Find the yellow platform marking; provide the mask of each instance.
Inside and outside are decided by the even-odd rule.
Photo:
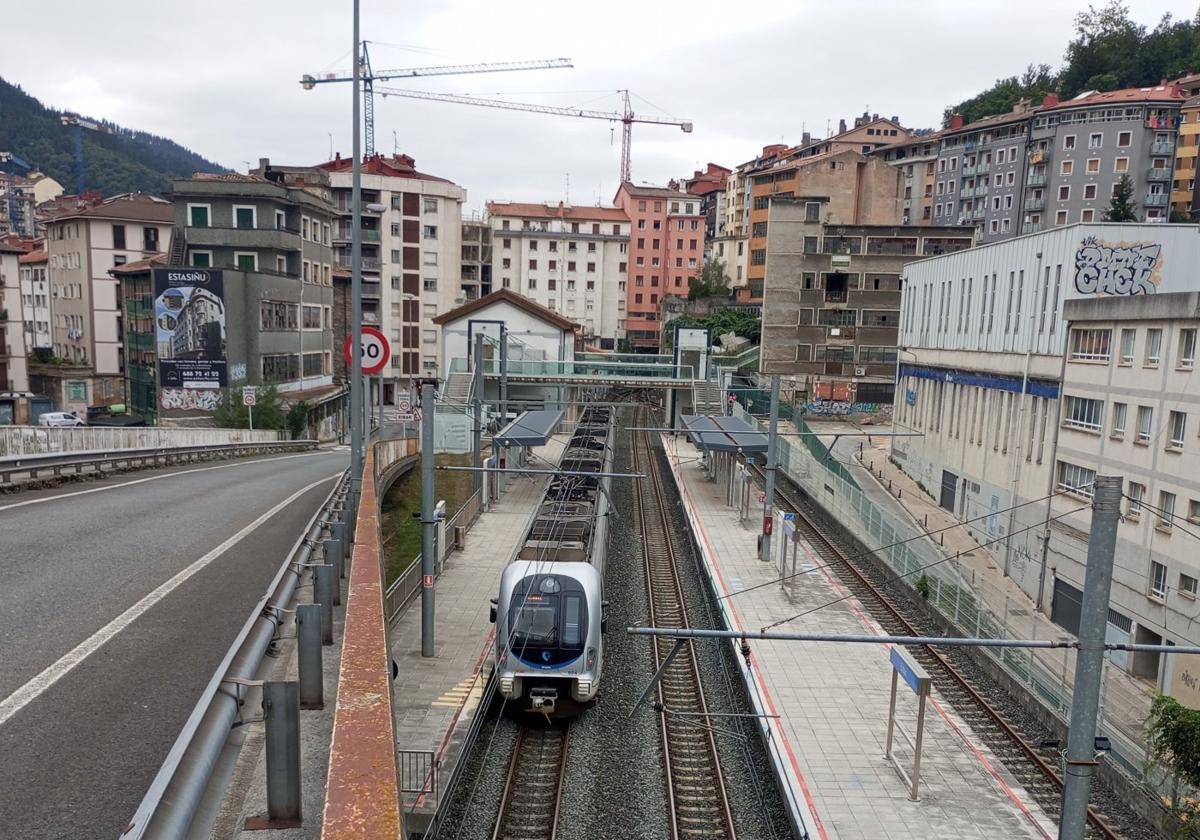
[[[464,705],[466,701],[472,697],[481,695],[483,686],[482,675],[477,673],[461,681],[455,686],[443,694],[431,703],[431,707],[452,708],[457,708]]]

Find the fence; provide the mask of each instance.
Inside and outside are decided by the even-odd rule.
[[[187,429],[152,427],[72,427],[2,426],[0,430],[0,458],[63,452],[85,452],[127,449],[220,445],[234,443],[255,443],[276,441],[282,438],[281,433],[275,430],[207,429]]]
[[[922,575],[929,586],[927,601],[966,634],[984,638],[1035,637],[1066,634],[1037,612],[1010,605],[1007,597],[988,581],[980,579],[954,561],[952,556],[914,522],[880,509],[853,480],[844,466],[833,459],[823,445],[795,444],[796,439],[778,439],[778,464],[791,480],[808,493],[836,521],[865,544],[888,568],[912,587]],[[1065,725],[1069,720],[1074,674],[1074,656],[1069,652],[984,648],[985,652]],[[1108,735],[1113,745],[1109,758],[1135,781],[1147,781],[1145,770],[1146,748],[1139,728],[1105,713],[1114,699],[1102,694],[1098,731]],[[766,423],[751,416],[738,404],[733,412],[766,432]],[[1004,612],[998,613],[988,604],[1002,604]],[[817,438],[801,438],[805,443]],[[763,405],[755,400],[756,409]]]

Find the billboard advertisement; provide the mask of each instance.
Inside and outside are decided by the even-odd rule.
[[[154,313],[160,389],[216,390],[227,386],[226,337],[226,312],[223,291],[223,279],[221,270],[187,268],[156,268],[154,272]]]

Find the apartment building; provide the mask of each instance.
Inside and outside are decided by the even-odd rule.
[[[790,148],[782,143],[764,146],[759,156],[736,167],[727,177],[723,209],[724,223],[709,250],[711,256],[724,262],[734,289],[741,299],[749,300],[747,284],[749,252],[748,245],[750,226],[750,176],[780,159]]]
[[[1064,309],[1067,337],[1056,445],[1053,451],[1054,488],[1061,493],[1051,500],[1048,551],[1053,620],[1077,634],[1091,518],[1090,510],[1080,510],[1093,495],[1092,485],[1097,473],[1124,477],[1124,498],[1118,534],[1107,631],[1108,641],[1159,644],[1200,644],[1200,630],[1195,623],[1200,587],[1200,555],[1188,530],[1200,522],[1200,391],[1195,386],[1198,330],[1200,326],[1200,291],[1101,297],[1065,301]],[[1200,706],[1200,663],[1187,662],[1193,657],[1167,657],[1154,653],[1113,651],[1110,661],[1191,706]]]
[[[972,247],[973,227],[934,227],[920,228],[877,225],[833,225],[821,221],[821,201],[778,196],[770,202],[762,324],[762,372],[798,376],[808,398],[888,405],[892,404],[897,360],[897,340],[901,300],[901,278],[905,265],[923,256],[950,253]]]
[[[1063,102],[1051,93],[1037,107],[1023,99],[1008,113],[967,123],[957,114],[939,136],[932,222],[936,224],[975,224],[980,242],[993,242],[1051,227],[1102,221],[1117,183],[1126,175],[1132,180],[1138,220],[1165,221],[1169,215],[1179,115],[1186,96],[1177,83],[1105,92],[1086,92]],[[884,148],[882,155],[896,154]]]
[[[226,337],[225,354],[229,382],[272,383],[284,391],[309,392],[332,388],[334,350],[332,327],[334,249],[333,240],[334,209],[328,174],[316,168],[274,166],[263,160],[255,173],[196,174],[190,179],[173,182],[178,243],[171,253],[170,265],[220,270],[224,291]],[[175,409],[175,399],[191,402],[187,395],[168,393],[163,382],[162,409]],[[189,390],[178,386],[171,391]]]
[[[418,171],[413,157],[375,155],[362,162],[362,229],[363,323],[380,327],[392,342],[393,355],[390,376],[405,380],[438,374],[441,346],[434,317],[464,302],[467,296],[462,279],[462,208],[467,191],[450,180]],[[339,156],[319,166],[330,174],[337,214],[334,236],[336,265],[351,268],[352,202],[352,159]],[[385,383],[385,403],[395,404],[397,383]]]
[[[727,181],[732,172],[729,168],[709,162],[704,170],[695,170],[693,176],[684,182],[687,193],[701,197],[701,209],[705,222],[706,259],[712,256],[711,249],[712,243],[724,232],[725,212],[725,193]]]
[[[914,134],[907,139],[896,144],[880,147],[873,152],[901,171],[902,207],[901,225],[933,225],[934,195],[941,136],[942,132],[931,132],[923,134]]]
[[[11,233],[30,239],[39,233],[36,209],[39,205],[58,197],[63,193],[63,187],[57,181],[41,172],[34,170],[22,175],[16,171],[0,172],[0,235]]]
[[[1052,492],[1054,452],[1067,337],[1062,313],[1065,301],[1108,296],[1126,298],[1200,289],[1200,280],[1192,269],[1200,258],[1200,241],[1193,226],[1153,224],[1076,224],[908,264],[903,273],[898,384],[893,414],[899,428],[920,431],[920,437],[896,438],[892,448],[893,459],[945,508],[960,517],[980,540],[997,541],[990,550],[998,564],[1039,604],[1049,610],[1052,591],[1048,565],[1043,562],[1039,522],[1044,522],[1044,505],[1030,503]],[[1082,344],[1071,353],[1092,353]]]
[[[1171,217],[1177,220],[1196,220],[1196,177],[1197,157],[1200,152],[1200,96],[1193,95],[1186,99],[1180,109],[1178,135],[1172,185],[1171,202]]]
[[[809,221],[838,225],[897,225],[901,221],[900,172],[878,157],[868,157],[859,151],[846,150],[811,156],[788,156],[750,175],[751,206],[747,248],[749,252],[747,275],[750,302],[762,302],[766,269],[770,206],[774,198],[805,199],[806,212],[812,215]]]
[[[473,300],[490,294],[492,290],[492,235],[490,223],[485,219],[473,219],[462,219],[461,294],[467,300]]]
[[[123,194],[96,203],[88,202],[53,217],[46,225],[47,274],[51,293],[51,347],[54,357],[73,366],[71,372],[58,365],[35,365],[41,392],[50,395],[60,410],[85,410],[87,406],[117,404],[124,401],[124,355],[117,281],[109,274],[111,269],[166,249],[170,241],[176,210],[168,200],[143,194]]]
[[[851,150],[866,154],[886,146],[907,140],[912,134],[911,130],[900,125],[898,117],[882,118],[877,114],[865,113],[854,118],[853,127],[848,127],[845,119],[839,120],[838,132],[827,138],[813,140],[807,132],[803,133],[801,145],[794,150],[794,155],[800,157],[813,157]]]
[[[629,215],[618,207],[581,207],[572,205],[489,202],[487,206],[493,250],[492,275],[499,287],[524,296],[580,325],[584,341],[607,350],[615,350],[627,337],[627,302],[632,224]],[[643,273],[639,294],[649,291]]]
[[[20,247],[0,240],[0,425],[36,423],[36,417],[31,417],[29,404],[30,390],[27,362],[28,348],[21,318],[22,314],[19,278],[19,259],[26,252]]]
[[[51,331],[52,316],[50,288],[48,278],[48,257],[44,242],[40,242],[32,251],[22,254],[19,259],[19,275],[21,310],[20,318],[25,336],[25,346],[29,351],[40,350],[51,351],[53,346]]]
[[[686,296],[692,281],[702,272],[704,249],[704,219],[699,198],[681,191],[676,181],[664,188],[636,185],[625,181],[618,190],[614,203],[627,215],[631,224],[629,250],[630,261],[626,300],[626,339],[634,352],[659,352],[661,336],[660,300],[668,294]]]

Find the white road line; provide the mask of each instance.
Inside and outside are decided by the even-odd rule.
[[[22,507],[54,501],[61,499],[107,491],[154,481],[206,472],[233,468],[270,461],[279,461],[300,458],[313,457],[328,453],[324,451],[318,451],[299,454],[261,458],[214,466],[179,471],[98,487],[18,502],[7,505],[0,506],[0,512]]]
[[[91,655],[193,576],[202,570],[243,539],[303,495],[318,486],[336,479],[343,475],[340,471],[330,476],[310,483],[276,505],[226,540],[163,583],[0,702],[0,727]]]

